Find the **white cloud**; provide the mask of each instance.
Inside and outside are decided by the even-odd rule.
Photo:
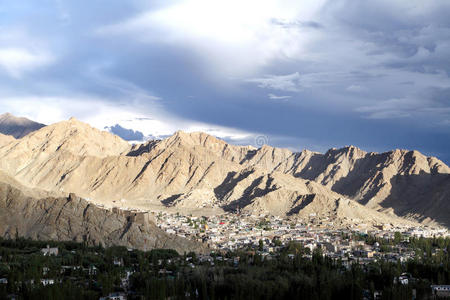
[[[227,139],[236,143],[253,139],[260,134],[223,126],[219,126],[211,124],[178,118],[166,113],[158,107],[153,107],[150,109],[137,104],[130,105],[125,101],[112,103],[100,98],[82,96],[76,97],[30,97],[3,97],[0,103],[0,112],[9,112],[17,116],[22,116],[41,123],[50,124],[74,117],[95,127],[103,131],[106,127],[118,124],[123,127],[129,129],[142,132],[146,136],[157,138],[162,138],[172,134],[178,130],[189,132],[202,131],[220,138]]]
[[[270,93],[268,95],[269,99],[276,100],[286,100],[292,97],[293,96],[283,95],[277,95]]]
[[[285,75],[268,75],[264,77],[245,80],[248,82],[257,83],[258,87],[263,88],[284,91],[295,92],[300,91],[300,75],[297,71],[296,73]]]
[[[140,131],[148,135],[152,134],[156,136],[160,136],[170,134],[186,126],[188,122],[172,117],[166,113],[158,106],[151,106],[151,108],[144,106],[147,101],[109,101],[106,99],[82,95],[70,97],[65,96],[57,97],[37,97],[33,96],[23,97],[3,97],[0,106],[0,111],[9,112],[18,116],[23,116],[45,124],[50,124],[74,117],[80,120],[88,123],[97,128],[102,130],[107,126],[118,124],[126,128]]]
[[[352,92],[361,92],[366,90],[363,86],[357,85],[351,85],[347,87],[346,90]]]
[[[426,107],[426,101],[413,101],[414,108],[406,109],[409,103],[392,103],[390,108],[380,108],[379,99],[420,97],[420,91],[431,86],[449,86],[445,63],[450,45],[447,38],[450,32],[445,24],[434,18],[435,13],[448,8],[440,2],[431,4],[385,1],[377,2],[351,3],[347,1],[301,1],[269,0],[265,1],[181,0],[164,5],[153,11],[147,11],[120,22],[100,28],[96,33],[109,37],[125,37],[151,46],[151,43],[162,43],[183,51],[195,51],[203,61],[204,65],[196,63],[198,68],[205,68],[212,78],[220,76],[253,83],[259,87],[276,92],[268,95],[270,99],[286,100],[277,95],[277,91],[297,93],[310,89],[317,98],[315,104],[325,104],[323,110],[338,108],[344,110],[352,110],[368,118],[404,118],[415,114]],[[413,83],[409,89],[399,83],[406,81]]]
[[[0,111],[7,111],[18,116],[23,116],[45,124],[49,124],[75,117],[81,120],[89,122],[94,126],[101,129],[101,124],[110,118],[109,117],[113,118],[119,115],[126,115],[129,113],[122,108],[114,105],[108,105],[104,100],[92,97],[81,96],[77,97],[49,97],[27,96],[25,97],[3,97],[0,106]]]
[[[50,51],[48,46],[44,40],[30,34],[21,28],[13,27],[4,27],[0,26],[0,72],[4,72],[8,75],[19,80],[25,73],[36,70],[52,63],[57,59]]]
[[[31,51],[27,49],[21,48],[0,48],[0,67],[4,69],[9,75],[15,78],[20,78],[22,74],[27,72],[32,71],[37,68],[47,65],[53,61],[53,58],[49,54],[42,52],[37,52]]]
[[[337,86],[353,80],[358,80],[360,75],[357,73],[338,71],[340,72],[331,71],[326,72],[315,72],[300,74],[297,72],[285,75],[267,75],[262,77],[247,79],[246,82],[256,83],[258,87],[262,88],[292,92],[299,92],[305,89],[324,87]],[[347,91],[357,92],[366,91],[365,87],[358,85],[351,85],[346,88]]]
[[[325,1],[309,0],[304,1],[284,0],[269,0],[265,1],[251,0],[244,1],[234,0],[184,0],[163,7],[155,11],[147,11],[122,22],[99,28],[96,33],[103,36],[120,35],[130,37],[140,42],[149,43],[159,42],[177,45],[200,53],[208,67],[211,61],[218,74],[232,75],[234,76],[248,74],[266,65],[276,58],[283,59],[308,55],[304,50],[310,38],[309,28],[303,24],[314,24],[313,20]],[[283,20],[283,24],[296,24],[299,26],[282,26],[273,20]]]
[[[393,110],[389,111],[375,111],[370,113],[365,117],[368,119],[394,119],[411,117],[411,113],[405,111],[397,110]]]

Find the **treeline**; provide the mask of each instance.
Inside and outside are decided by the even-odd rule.
[[[367,265],[352,264],[348,269],[342,263],[323,256],[319,249],[312,252],[312,259],[305,258],[300,250],[293,258],[287,252],[281,253],[278,258],[269,260],[257,255],[245,253],[229,253],[230,258],[238,254],[241,262],[235,266],[217,260],[214,266],[205,264],[194,269],[182,268],[179,276],[167,276],[163,278],[145,270],[134,274],[132,284],[141,294],[150,299],[165,299],[170,296],[174,296],[178,299],[190,298],[203,299],[353,299],[361,299],[369,294],[370,300],[376,290],[382,292],[382,299],[411,299],[414,288],[419,299],[430,295],[430,284],[443,284],[448,282],[449,270],[448,266],[431,265],[413,261],[403,265],[399,263],[373,262]],[[409,272],[418,280],[409,285],[394,284],[394,278],[405,272]]]
[[[6,239],[0,238],[0,278],[6,279],[7,283],[0,283],[0,299],[8,299],[8,295],[17,295],[21,299],[96,299],[113,292],[121,292],[125,291],[120,287],[121,278],[126,277],[126,270],[139,269],[139,264],[145,262],[154,262],[157,266],[159,260],[166,260],[170,258],[179,256],[175,250],[167,249],[161,249],[144,252],[128,249],[120,246],[107,248],[100,246],[89,246],[83,243],[72,242],[40,241],[22,238],[14,239]],[[48,246],[58,248],[59,252],[58,256],[44,256],[40,250]],[[47,279],[53,280],[52,284],[45,285],[40,281]]]
[[[97,299],[112,292],[128,292],[128,299],[349,299],[361,299],[365,296],[371,298],[376,290],[382,292],[382,299],[411,299],[414,288],[418,299],[430,296],[430,284],[448,284],[450,280],[449,239],[412,239],[408,242],[409,248],[424,252],[424,259],[419,258],[403,263],[394,263],[381,260],[362,265],[357,261],[349,266],[340,260],[334,260],[323,255],[319,248],[312,252],[298,243],[290,243],[274,256],[264,256],[255,251],[244,250],[219,254],[212,254],[210,258],[199,257],[194,253],[179,254],[173,250],[162,249],[145,252],[119,247],[104,248],[100,246],[91,247],[81,243],[67,242],[40,242],[23,239],[9,240],[0,239],[0,278],[7,278],[7,284],[0,284],[0,299],[6,299],[9,294],[16,294],[21,299]],[[406,272],[416,279],[407,285],[394,283],[394,278]],[[59,256],[43,256],[40,250],[48,245],[59,248]],[[43,278],[52,278],[55,284],[45,285],[40,283]],[[130,281],[125,289],[121,284],[125,277]],[[357,237],[372,242],[370,236]]]

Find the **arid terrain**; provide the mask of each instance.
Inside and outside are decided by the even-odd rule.
[[[284,216],[307,216],[313,214],[347,222],[353,219],[362,219],[371,224],[414,222],[449,227],[450,223],[450,168],[436,157],[428,157],[416,151],[394,150],[383,153],[370,153],[353,146],[329,150],[323,154],[305,150],[296,153],[286,149],[276,148],[265,145],[259,149],[249,146],[236,146],[201,132],[186,133],[179,131],[165,140],[152,140],[143,144],[133,145],[110,133],[96,129],[73,118],[68,120],[40,128],[19,139],[4,135],[0,135],[0,169],[4,174],[29,190],[39,189],[58,197],[68,197],[69,193],[73,193],[89,202],[109,207],[120,207],[130,209],[179,211],[183,213],[210,214],[241,211],[257,214],[266,214]]]

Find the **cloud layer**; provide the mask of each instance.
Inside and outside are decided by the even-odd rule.
[[[100,128],[116,125],[141,132],[145,135],[164,136],[178,129],[209,131],[238,143],[251,140],[263,133],[275,145],[297,148],[311,148],[322,151],[329,147],[355,144],[365,149],[380,151],[396,148],[414,148],[450,161],[450,18],[450,2],[443,0],[432,1],[412,0],[391,1],[309,0],[305,1],[283,0],[255,1],[187,0],[145,3],[138,1],[112,2],[107,5],[99,1],[91,1],[88,5],[69,1],[50,1],[43,3],[21,3],[6,0],[0,12],[0,110],[36,118],[39,122],[50,123],[73,115]]]

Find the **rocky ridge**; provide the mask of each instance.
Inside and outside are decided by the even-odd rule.
[[[22,237],[43,240],[52,240],[85,242],[91,245],[101,245],[106,246],[119,245],[142,250],[148,250],[156,248],[167,248],[174,249],[181,253],[192,251],[201,252],[207,249],[199,243],[165,233],[154,224],[148,213],[133,211],[125,211],[117,209],[109,210],[97,206],[72,194],[67,197],[57,197],[35,198],[26,195],[14,184],[5,183],[4,175],[0,184],[0,236],[7,238]]]
[[[188,133],[180,131],[166,139],[133,146],[109,133],[100,131],[74,119],[45,127],[21,139],[0,145],[0,169],[26,186],[62,193],[73,192],[87,198],[105,203],[121,201],[122,205],[131,206],[135,205],[144,206],[148,203],[156,203],[166,206],[184,208],[220,207],[232,212],[238,208],[252,212],[266,212],[279,215],[306,214],[313,206],[316,213],[336,214],[337,218],[345,218],[347,214],[365,215],[377,222],[398,222],[397,215],[416,221],[450,226],[449,185],[450,168],[435,157],[427,157],[417,151],[395,150],[383,153],[371,153],[352,146],[330,150],[323,154],[306,150],[297,153],[265,145],[259,149],[249,146],[234,146],[212,136],[200,132]],[[351,209],[345,209],[343,203],[350,203]]]

